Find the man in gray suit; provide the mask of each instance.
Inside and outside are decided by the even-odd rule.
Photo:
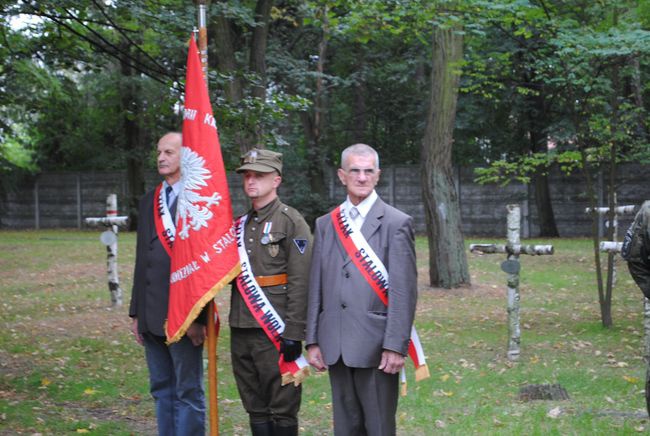
[[[159,174],[165,180],[155,188],[144,195],[140,201],[137,237],[136,259],[129,315],[132,319],[132,331],[137,342],[144,347],[150,378],[150,392],[155,401],[159,435],[204,435],[205,400],[202,379],[203,375],[202,346],[205,336],[206,314],[202,313],[188,329],[186,334],[179,342],[166,345],[164,326],[168,311],[171,250],[175,229],[176,199],[181,190],[181,158],[182,134],[177,132],[171,132],[164,135],[157,144],[157,165]]]
[[[347,190],[347,200],[331,213],[320,217],[316,223],[310,281],[306,341],[309,363],[319,371],[329,369],[334,413],[335,435],[395,435],[395,417],[398,399],[398,374],[405,362],[417,298],[417,276],[412,218],[383,202],[374,190],[380,175],[378,154],[371,146],[356,143],[343,151],[338,177]]]

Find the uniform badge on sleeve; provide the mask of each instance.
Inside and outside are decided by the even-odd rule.
[[[293,239],[293,241],[296,246],[298,250],[303,255],[307,247],[308,241],[305,239]]]

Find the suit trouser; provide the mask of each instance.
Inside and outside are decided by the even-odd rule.
[[[292,382],[282,387],[278,363],[279,359],[279,352],[261,328],[239,328],[231,327],[231,354],[233,371],[242,403],[249,416],[251,424],[259,424],[272,421],[281,426],[293,426],[298,424],[297,416],[300,408],[301,394],[301,386],[296,387]]]
[[[354,368],[346,366],[340,358],[334,365],[329,366],[330,383],[332,390],[332,397],[334,420],[334,431],[336,436],[359,436],[363,435],[378,436],[388,436],[395,435],[396,431],[395,415],[397,410],[399,381],[398,374],[387,374],[375,368]]]
[[[159,435],[179,436],[184,435],[203,435],[205,431],[205,400],[202,379],[203,375],[202,346],[194,346],[186,335],[181,340],[168,346],[165,342],[165,337],[156,336],[145,332],[143,337],[147,362],[150,376],[150,392],[156,403],[156,413]]]

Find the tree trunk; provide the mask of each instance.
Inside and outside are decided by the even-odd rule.
[[[224,91],[227,101],[235,103],[241,101],[243,97],[243,88],[240,74],[239,73],[235,55],[236,50],[233,38],[234,29],[230,21],[222,15],[218,15],[215,19],[215,26],[209,26],[215,30],[216,66],[218,71],[222,74],[228,74],[230,79],[226,84]]]
[[[146,153],[143,149],[142,144],[139,123],[139,105],[137,99],[138,92],[137,87],[137,78],[131,66],[121,61],[121,82],[120,89],[123,118],[123,126],[126,150],[128,150],[127,165],[127,187],[128,197],[126,202],[129,219],[129,230],[137,230],[139,201],[145,191],[144,171],[145,167],[144,161]]]
[[[263,106],[266,98],[266,56],[271,8],[273,3],[273,0],[258,0],[256,5],[255,14],[255,25],[252,30],[252,36],[250,46],[249,71],[253,73],[255,78],[251,86],[251,96],[259,101],[260,107]],[[260,148],[264,147],[263,141],[264,133],[264,127],[257,116],[250,132],[250,145]]]
[[[559,234],[555,220],[554,215],[549,187],[548,176],[539,172],[538,172],[533,175],[533,179],[538,220],[539,220],[539,237],[559,237]]]
[[[367,125],[367,112],[366,95],[365,93],[366,89],[364,81],[354,84],[353,91],[354,99],[352,108],[353,114],[351,118],[352,124],[349,128],[352,133],[352,143],[364,142],[363,138],[365,137]]]
[[[253,29],[250,50],[250,60],[249,65],[250,71],[257,75],[258,82],[252,84],[252,96],[263,100],[266,96],[266,54],[268,37],[270,14],[273,0],[258,0],[256,5],[255,14],[255,21],[256,25]]]
[[[369,142],[366,138],[366,132],[368,121],[368,111],[366,99],[366,86],[365,75],[359,75],[353,86],[352,93],[353,98],[352,105],[352,114],[350,121],[349,131],[351,132],[351,144],[362,142],[362,143]],[[365,66],[364,51],[358,49],[356,65],[356,71],[363,71]]]
[[[433,30],[432,57],[431,92],[424,139],[422,145],[422,166],[421,171],[424,207],[426,220],[429,249],[429,280],[431,286],[449,288],[470,283],[468,268],[461,225],[460,209],[454,179],[451,157],[459,81],[459,63],[462,59],[463,39],[458,29],[444,29],[437,27]]]
[[[533,174],[532,178],[535,196],[535,202],[539,226],[539,237],[558,237],[559,234],[555,220],[551,198],[548,179],[544,169],[539,169]],[[528,132],[530,140],[530,150],[534,153],[547,153],[546,136],[544,132],[544,123],[546,116],[546,110],[544,96],[532,94],[528,98],[528,103],[529,107],[526,114],[528,119]],[[525,79],[529,82],[533,83],[532,73],[527,73]]]
[[[255,25],[250,29],[249,52],[249,60],[247,69],[237,63],[237,52],[240,47],[238,46],[237,29],[234,23],[223,15],[218,15],[215,19],[215,37],[217,64],[218,71],[223,74],[228,74],[230,79],[225,89],[226,99],[234,105],[241,103],[248,96],[261,100],[260,107],[263,106],[266,95],[266,56],[271,8],[274,0],[257,0],[255,10]],[[239,124],[235,128],[234,142],[239,146],[240,151],[244,153],[255,147],[263,148],[263,128],[258,114],[248,107],[243,111],[244,115],[238,120]],[[248,84],[244,83],[244,72],[254,73],[254,80],[246,92]]]
[[[608,328],[612,325],[611,308],[611,303],[608,307],[606,303],[602,273],[602,269],[600,255],[600,236],[598,222],[600,218],[595,208],[598,207],[596,194],[588,160],[587,151],[581,146],[581,151],[582,169],[585,180],[587,194],[592,212],[592,233],[594,261],[596,272],[599,304],[601,312],[601,321],[604,327]]]
[[[539,169],[533,174],[532,178],[535,196],[535,202],[539,226],[539,237],[559,237],[559,232],[556,225],[549,186],[548,176],[545,174],[545,170]],[[532,150],[534,153],[542,151],[542,143],[546,146],[545,138],[542,133],[542,128],[532,119],[530,135]]]
[[[612,72],[612,84],[613,91],[610,99],[610,103],[612,108],[611,127],[613,138],[610,145],[609,170],[607,188],[608,186],[607,194],[609,211],[607,215],[609,224],[607,231],[607,239],[610,241],[615,241],[617,228],[615,208],[617,204],[616,195],[616,182],[618,143],[617,137],[619,122],[619,103],[620,77],[618,71],[618,67],[614,66]],[[604,302],[606,309],[609,314],[609,324],[605,326],[610,328],[613,323],[611,316],[612,296],[615,277],[615,266],[614,262],[616,253],[610,250],[607,257],[607,277]]]
[[[647,142],[649,134],[649,126],[644,122],[643,111],[644,106],[643,95],[644,87],[641,78],[641,70],[639,58],[636,56],[629,60],[629,67],[633,71],[632,76],[630,81],[630,85],[634,103],[639,110],[637,117],[637,129],[638,135],[645,139]]]
[[[312,204],[313,216],[306,216],[309,224],[313,225],[317,217],[327,211],[322,208],[327,204],[327,193],[325,180],[323,154],[320,145],[320,141],[324,127],[324,102],[323,77],[327,52],[329,33],[326,8],[322,15],[324,20],[321,40],[319,44],[319,53],[313,107],[313,111],[304,111],[300,113],[300,117],[305,135],[307,148],[307,172],[311,193],[316,195],[314,199],[316,204]]]

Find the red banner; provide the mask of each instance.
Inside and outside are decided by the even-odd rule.
[[[183,139],[181,174],[182,190],[177,199],[176,234],[172,250],[168,317],[165,328],[168,343],[179,341],[206,304],[226,285],[232,281],[240,272],[231,201],[215,122],[206,84],[203,78],[197,45],[192,37],[189,46],[182,133]]]

